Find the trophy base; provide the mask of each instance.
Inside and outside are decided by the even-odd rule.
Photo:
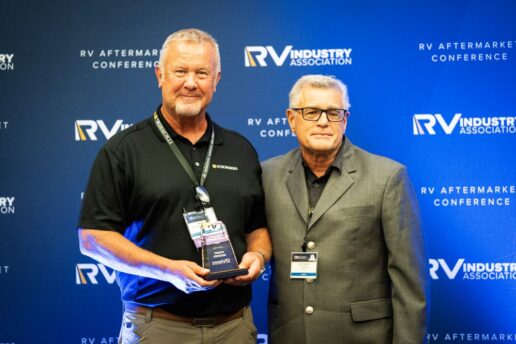
[[[223,279],[233,277],[249,274],[247,269],[231,269],[233,270],[228,270],[216,272],[212,272],[203,277],[205,278],[204,279],[208,281],[219,279]]]

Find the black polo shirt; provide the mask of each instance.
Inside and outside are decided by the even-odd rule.
[[[192,182],[158,130],[152,117],[136,124],[112,137],[99,152],[94,163],[84,197],[78,227],[84,228],[117,231],[138,246],[162,256],[176,260],[189,260],[201,265],[201,256],[190,237],[182,212],[194,210],[194,192]],[[238,260],[246,251],[245,234],[265,226],[264,201],[261,183],[261,169],[256,152],[248,140],[239,134],[220,127],[208,118],[209,126],[204,136],[194,145],[173,131],[162,115],[158,113],[161,121],[196,173],[200,177],[209,141],[211,127],[215,132],[215,143],[209,171],[205,184],[218,219],[225,223]],[[123,301],[151,307],[158,306],[178,315],[200,317],[234,312],[249,303],[251,299],[251,286],[236,287],[223,284],[211,290],[186,294],[166,282],[125,273],[117,272],[117,281],[120,287]]]

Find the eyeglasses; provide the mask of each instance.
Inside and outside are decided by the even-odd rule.
[[[303,108],[292,108],[292,110],[301,111],[303,119],[309,121],[318,121],[321,117],[323,113],[325,113],[328,121],[333,122],[341,122],[346,118],[349,113],[346,109],[329,109],[323,110],[323,109],[308,107]]]

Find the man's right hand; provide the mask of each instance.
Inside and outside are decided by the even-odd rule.
[[[176,287],[187,294],[195,292],[209,290],[219,285],[223,281],[219,280],[208,281],[203,278],[209,273],[209,270],[204,268],[193,262],[184,260],[173,260],[170,267],[166,272],[166,279]]]
[[[92,258],[113,269],[123,272],[144,277],[156,279],[172,283],[176,287],[187,294],[199,291],[209,290],[219,285],[222,281],[218,280],[210,281],[206,281],[203,277],[210,273],[208,269],[203,268],[197,264],[191,261],[181,260],[173,260],[163,257],[139,247],[117,232],[107,230],[85,229],[79,229],[79,240],[82,253]]]

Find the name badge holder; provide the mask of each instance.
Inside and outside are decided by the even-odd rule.
[[[237,260],[226,227],[222,221],[218,221],[214,210],[210,205],[210,198],[207,190],[203,186],[208,173],[213,150],[215,134],[213,128],[211,131],[210,143],[204,164],[200,182],[198,182],[192,169],[177,146],[168,133],[162,124],[157,114],[158,113],[154,113],[154,120],[158,129],[167,142],[172,152],[176,157],[191,180],[195,189],[195,203],[196,211],[190,212],[185,212],[183,215],[191,237],[196,247],[201,249],[202,261],[202,267],[210,269],[210,273],[203,278],[207,280],[223,279],[247,274],[249,270],[239,268]]]
[[[317,279],[317,268],[318,252],[291,252],[291,266],[290,279]]]

